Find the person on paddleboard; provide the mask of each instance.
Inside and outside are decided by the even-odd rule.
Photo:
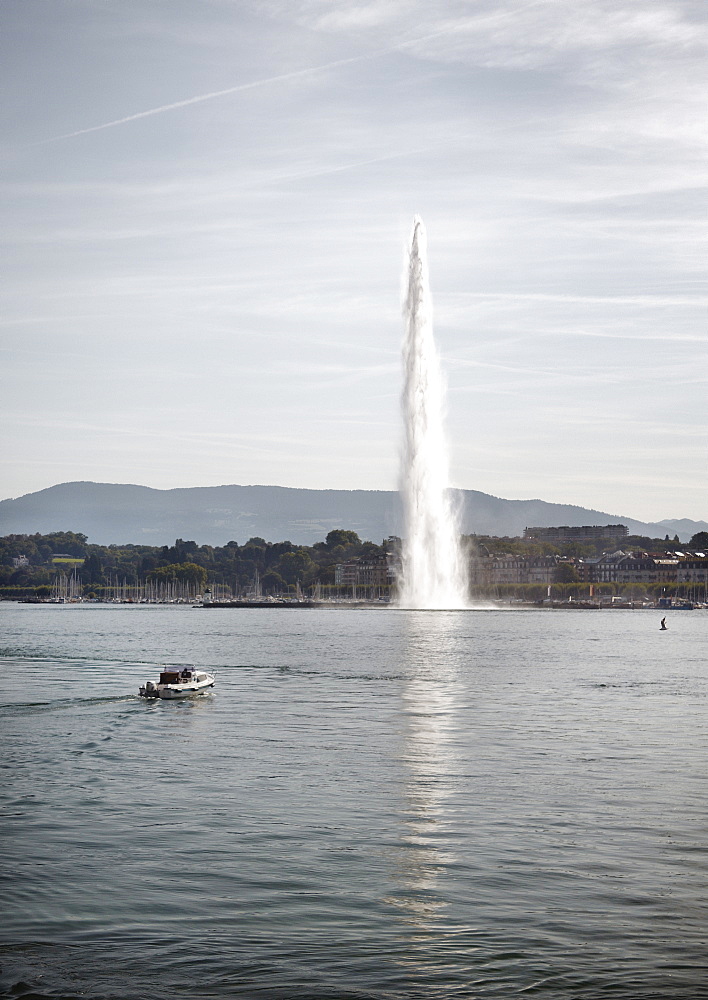
[[[666,620],[665,616],[661,621],[660,630],[667,630]]]

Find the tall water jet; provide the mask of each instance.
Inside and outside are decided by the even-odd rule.
[[[415,216],[408,258],[407,290],[404,304],[405,334],[403,346],[404,384],[402,398],[404,433],[400,485],[404,517],[404,531],[398,587],[400,607],[422,609],[458,609],[467,607],[469,583],[466,561],[460,543],[458,518],[449,493],[447,446],[443,427],[444,385],[433,334],[432,307],[428,274],[426,236],[422,220]]]

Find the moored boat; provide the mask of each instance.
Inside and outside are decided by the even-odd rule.
[[[157,684],[148,680],[139,690],[140,696],[145,698],[178,699],[188,697],[205,692],[215,685],[215,675],[204,670],[195,668],[191,667],[166,667],[161,672]]]

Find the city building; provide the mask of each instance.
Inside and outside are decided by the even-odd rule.
[[[393,571],[386,556],[375,559],[355,558],[346,562],[335,564],[335,585],[345,587],[387,587],[393,583],[394,575]]]
[[[577,568],[581,581],[589,583],[634,583],[657,584],[708,584],[708,558],[704,557],[700,558],[688,553],[627,553],[619,550],[599,557],[578,560]]]
[[[558,556],[528,556],[506,553],[485,556],[475,562],[473,576],[478,582],[489,585],[540,583],[546,585],[554,582],[554,575],[560,561]]]

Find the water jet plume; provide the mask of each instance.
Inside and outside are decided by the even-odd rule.
[[[403,384],[402,405],[404,437],[402,451],[400,485],[404,517],[404,533],[398,582],[398,602],[401,607],[423,609],[459,609],[468,607],[469,584],[467,562],[461,546],[457,513],[450,496],[447,445],[444,430],[444,384],[433,334],[432,305],[429,283],[426,236],[422,220],[415,216],[408,255],[407,289],[404,303]]]

